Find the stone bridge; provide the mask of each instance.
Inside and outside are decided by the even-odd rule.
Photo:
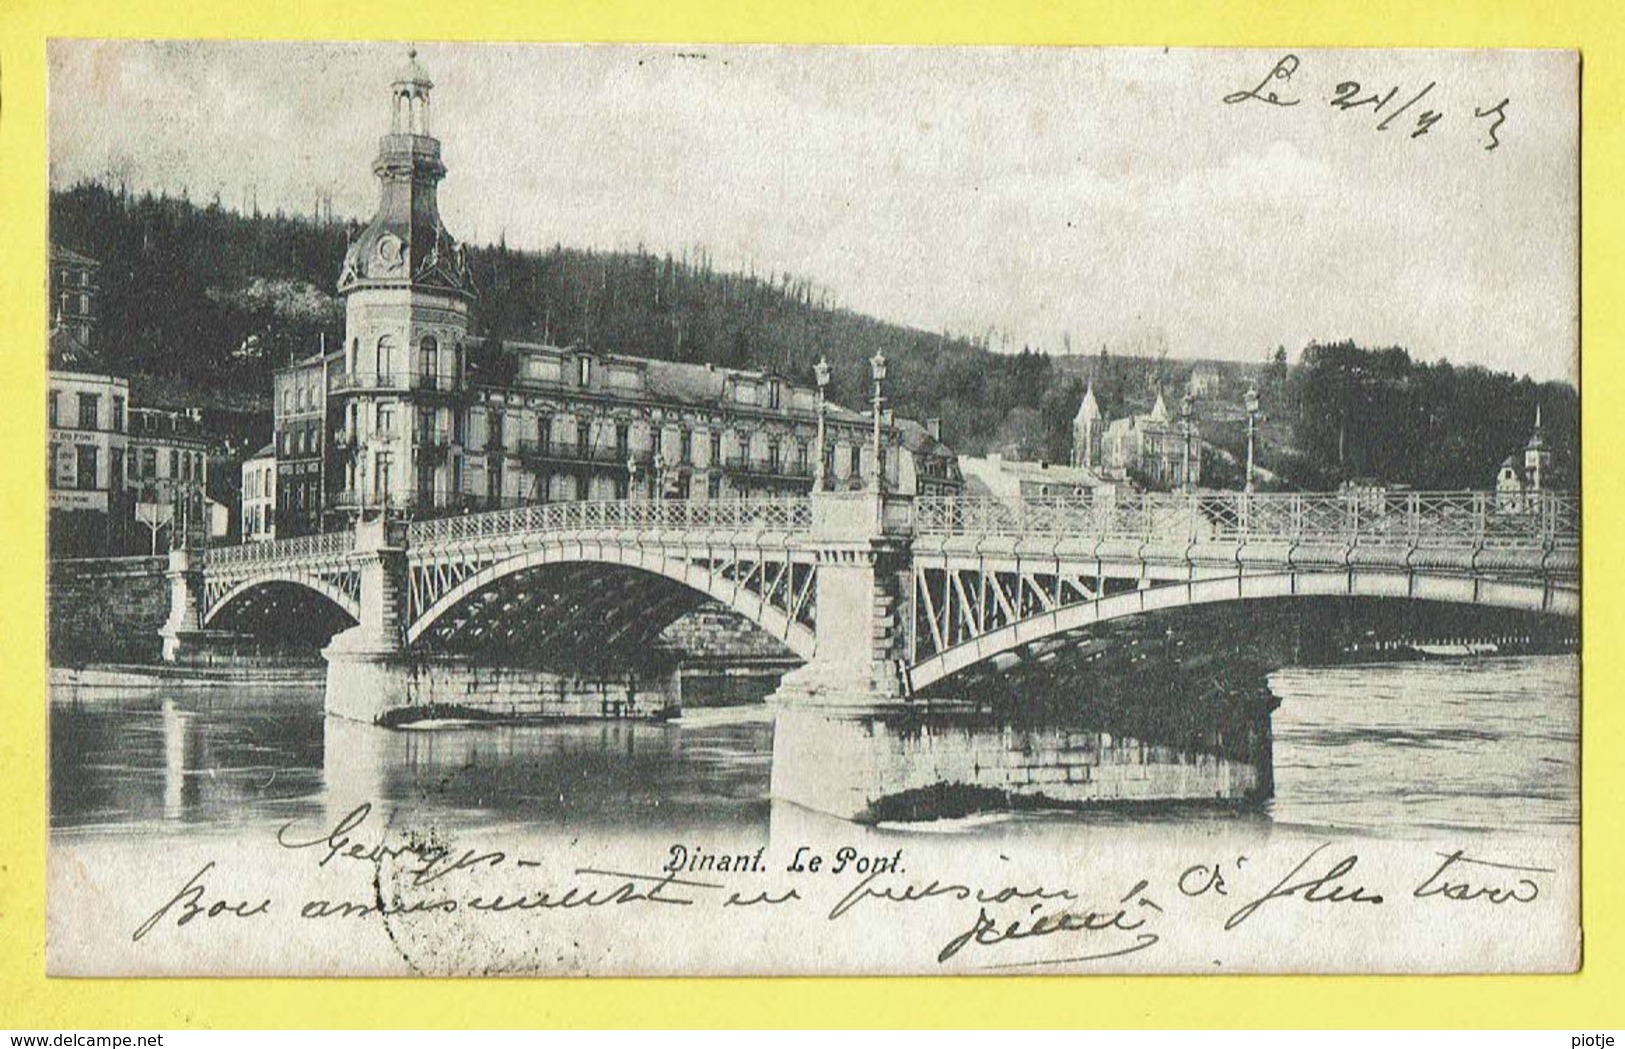
[[[525,651],[553,661],[636,650],[697,604],[712,598],[761,626],[805,662],[785,676],[775,698],[783,711],[815,710],[850,721],[864,713],[901,710],[941,692],[963,671],[1050,650],[1110,620],[1201,604],[1299,597],[1365,597],[1452,602],[1578,616],[1578,500],[1555,492],[1502,504],[1489,492],[1365,492],[1302,494],[1206,492],[1006,501],[841,492],[772,500],[567,502],[417,521],[378,516],[360,519],[352,531],[171,555],[172,610],[163,632],[165,657],[178,658],[234,608],[239,618],[268,587],[292,588],[324,599],[356,624],[327,645],[329,712],[377,721],[416,703],[433,702],[409,667],[436,655]],[[846,813],[865,810],[852,800],[823,801],[816,806]],[[841,760],[844,756],[802,747],[799,760]],[[861,792],[868,806],[879,787]]]

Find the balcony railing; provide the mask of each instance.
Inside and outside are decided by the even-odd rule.
[[[331,372],[328,389],[333,392],[380,389],[391,390],[404,390],[407,386],[407,377],[406,373],[382,372]]]
[[[758,477],[800,480],[812,478],[813,466],[811,462],[776,460],[762,460],[742,455],[735,455],[726,457],[723,466],[726,471],[737,474]]]
[[[1124,540],[1179,542],[1275,542],[1397,547],[1571,547],[1579,545],[1578,497],[1560,492],[1524,496],[1515,504],[1500,504],[1493,492],[1378,492],[1290,493],[1197,492],[1178,494],[1148,493],[1066,496],[1007,501],[992,498],[923,497],[915,501],[914,529],[920,535],[1013,536],[1089,541]]]
[[[652,453],[609,446],[583,446],[577,443],[552,441],[544,443],[532,438],[525,438],[511,443],[507,449],[522,457],[548,462],[568,464],[597,464],[620,467],[624,473],[629,456],[638,462],[640,471],[645,470],[652,461]]]

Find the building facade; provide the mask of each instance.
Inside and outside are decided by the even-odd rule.
[[[967,495],[991,497],[1011,503],[1035,499],[1047,499],[1109,497],[1115,493],[1115,486],[1088,468],[1045,463],[1011,460],[995,453],[986,457],[960,456],[958,460]]]
[[[1540,409],[1537,405],[1533,432],[1521,452],[1509,456],[1501,463],[1496,480],[1496,506],[1503,512],[1533,512],[1541,506],[1540,493],[1552,488],[1552,455],[1544,436]]]
[[[243,462],[241,469],[241,487],[240,539],[244,542],[266,541],[277,537],[276,511],[278,490],[276,446],[268,444]]]
[[[1171,419],[1163,395],[1159,392],[1151,412],[1105,421],[1090,385],[1074,420],[1072,466],[1092,471],[1106,479],[1132,482],[1156,489],[1176,489],[1200,485],[1202,449],[1200,432],[1192,410],[1192,399],[1188,394],[1178,419]]]
[[[170,541],[181,532],[195,538],[212,532],[212,516],[207,495],[210,442],[204,428],[200,412],[194,410],[178,412],[151,408],[131,408],[128,413],[127,485],[134,498],[134,520],[154,536],[168,529]]]
[[[97,274],[101,264],[98,260],[53,243],[50,248],[50,290],[53,327],[67,331],[88,348],[92,346],[97,322]]]
[[[110,373],[68,327],[57,326],[51,335],[47,390],[47,476],[51,547],[55,556],[106,556],[118,552],[126,537],[120,527],[132,513],[132,501],[125,481],[128,457],[127,421],[129,397],[128,380]]]
[[[357,513],[386,510],[425,515],[565,500],[733,498],[810,492],[817,474],[820,412],[825,426],[824,484],[845,489],[870,485],[878,468],[888,490],[954,492],[961,485],[956,458],[929,425],[886,421],[877,465],[872,417],[821,400],[816,387],[766,372],[646,359],[579,345],[562,346],[482,338],[471,333],[470,320],[476,297],[463,248],[445,230],[438,211],[437,186],[446,174],[439,141],[430,134],[430,78],[413,56],[391,86],[392,122],[372,167],[381,184],[378,211],[347,250],[337,285],[346,311],[342,349],[298,361],[276,372],[273,445],[277,479],[273,512],[277,537],[343,526]],[[242,534],[250,535],[246,471]]]

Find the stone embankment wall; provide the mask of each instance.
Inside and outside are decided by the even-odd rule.
[[[136,557],[53,561],[48,566],[47,592],[50,660],[55,665],[71,665],[89,662],[150,662],[159,659],[160,643],[157,632],[169,614],[170,597],[165,557]]]

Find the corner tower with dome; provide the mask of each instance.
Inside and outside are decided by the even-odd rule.
[[[464,251],[441,224],[436,188],[447,171],[430,124],[431,80],[413,52],[391,85],[391,122],[372,167],[380,182],[379,205],[370,223],[347,249],[337,286],[346,306],[343,368],[330,383],[342,421],[339,437],[344,472],[339,507],[354,510],[407,506],[430,492],[442,496],[457,488],[447,450],[465,383],[469,312],[474,293]]]

